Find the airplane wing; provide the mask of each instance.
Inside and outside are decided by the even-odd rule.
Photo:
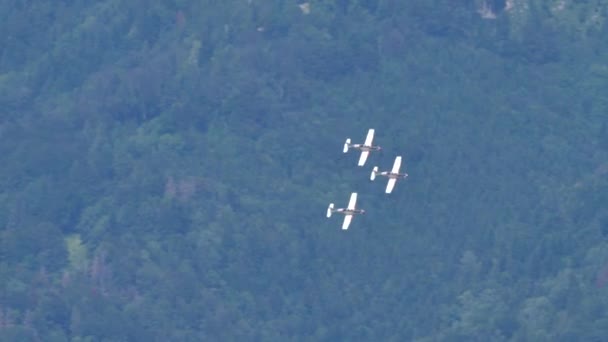
[[[342,227],[343,230],[349,229],[348,228],[352,220],[353,215],[345,215]]]
[[[401,165],[401,161],[402,157],[401,156],[397,156],[394,162],[393,168],[392,168],[391,172],[394,173],[398,173]]]
[[[369,131],[368,131],[364,145],[369,146],[371,146],[373,141],[374,135],[375,130],[373,129],[369,129]]]
[[[389,178],[388,183],[386,188],[386,192],[387,194],[391,193],[396,183],[397,179],[395,178]]]
[[[353,192],[351,195],[348,205],[347,209],[355,209],[356,202],[357,200],[357,193]]]
[[[362,151],[361,154],[358,164],[358,166],[363,166],[365,163],[368,156],[370,152],[368,151]]]

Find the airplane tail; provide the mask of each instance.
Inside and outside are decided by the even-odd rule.
[[[332,203],[330,203],[327,209],[327,215],[326,213],[327,218],[331,217],[333,208],[334,208],[334,204]]]
[[[370,176],[370,180],[373,181],[374,181],[374,180],[376,176],[377,171],[378,173],[378,168],[379,167],[375,166],[372,171]]]
[[[343,149],[343,153],[347,153],[349,148],[349,146],[351,143],[351,139],[349,138],[347,138],[344,145]]]

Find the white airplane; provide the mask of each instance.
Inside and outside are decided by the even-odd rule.
[[[404,178],[408,177],[408,173],[398,173],[401,165],[402,156],[396,156],[395,160],[391,171],[378,172],[378,168],[376,165],[373,169],[370,176],[370,180],[374,180],[377,174],[378,175],[384,176],[388,177],[388,183],[385,191],[387,194],[391,193],[395,185],[398,178]]]
[[[370,151],[377,151],[381,150],[381,147],[372,145],[372,143],[374,136],[374,129],[369,129],[364,144],[351,144],[351,139],[347,138],[344,145],[343,150],[344,154],[348,152],[349,148],[352,148],[361,150],[361,155],[358,164],[359,166],[363,166],[365,163]]]
[[[334,208],[334,204],[330,203],[327,209],[327,218],[331,217],[332,213],[339,213],[345,215],[342,227],[343,230],[347,230],[352,220],[353,215],[358,214],[364,214],[366,210],[360,209],[355,209],[357,198],[357,193],[353,192],[350,197],[349,203],[347,208]]]

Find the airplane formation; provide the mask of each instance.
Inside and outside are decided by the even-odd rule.
[[[403,156],[397,156],[390,171],[377,171],[379,170],[378,166],[374,166],[371,173],[370,178],[371,182],[375,180],[376,176],[384,176],[388,178],[388,182],[385,191],[386,194],[390,194],[393,190],[398,179],[401,178],[405,179],[409,175],[406,173],[399,173]],[[344,144],[343,153],[347,153],[351,148],[362,151],[358,162],[358,166],[364,166],[371,151],[379,151],[383,148],[373,145],[375,130],[369,129],[364,144],[353,144],[350,138],[347,138]],[[347,208],[335,208],[334,203],[330,203],[327,209],[326,217],[330,218],[333,213],[341,214],[345,215],[342,227],[343,230],[347,230],[351,222],[354,215],[359,214],[365,214],[365,210],[356,208],[357,196],[357,192],[352,192],[350,198]]]

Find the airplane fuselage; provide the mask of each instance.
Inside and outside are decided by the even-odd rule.
[[[394,179],[401,178],[405,178],[409,175],[406,173],[402,173],[404,174],[398,173],[389,173],[387,176],[392,179],[393,177]]]
[[[351,144],[347,147],[358,149],[362,151],[377,151],[381,150],[381,147],[379,146],[372,146],[361,144]]]
[[[406,173],[393,173],[389,171],[385,171],[383,172],[378,172],[377,175],[385,176],[391,179],[404,178],[405,178],[409,175]]]
[[[365,210],[361,209],[351,209],[339,208],[337,209],[333,209],[332,212],[346,215],[363,214],[365,213]]]

